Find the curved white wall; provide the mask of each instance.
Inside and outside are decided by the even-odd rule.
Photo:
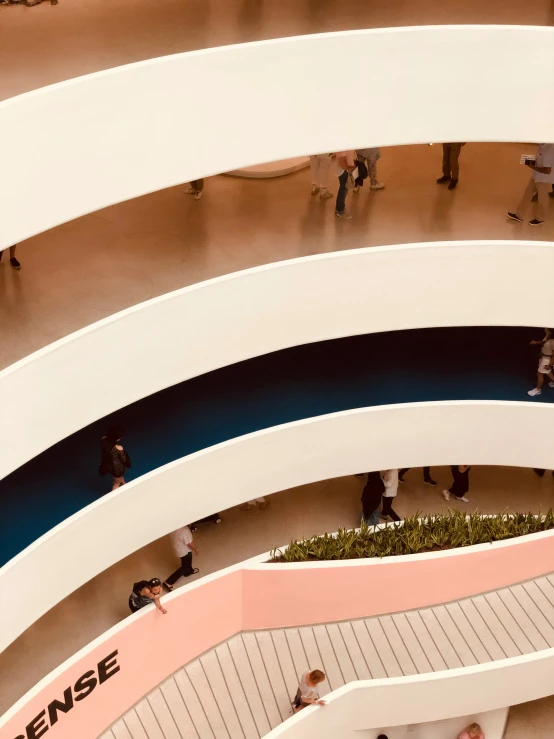
[[[328,415],[280,426],[232,440],[184,458],[149,473],[88,506],[47,533],[0,570],[0,609],[3,615],[0,651],[40,616],[87,580],[138,548],[182,525],[217,510],[222,510],[249,499],[323,479],[334,478],[366,470],[411,466],[452,464],[461,459],[477,464],[553,468],[552,448],[543,442],[550,437],[554,415],[554,406],[528,403],[462,401],[381,406]],[[182,490],[194,490],[196,495],[183,499]],[[221,485],[221,469],[225,469],[225,486]],[[56,574],[56,588],[51,587],[52,572]],[[129,526],[129,512],[133,510],[133,526]],[[79,556],[67,556],[78,551]]]
[[[552,695],[554,688],[554,648],[541,653],[503,660],[488,664],[408,677],[355,682],[350,683],[327,696],[329,703],[324,710],[306,709],[266,735],[266,739],[303,739],[316,736],[322,739],[355,739],[361,737],[373,738],[376,734],[367,729],[446,720],[453,717],[479,714]]]
[[[336,151],[357,146],[409,144],[431,141],[547,141],[553,139],[554,101],[554,28],[490,25],[376,29],[288,38],[193,52],[145,61],[53,85],[0,103],[0,203],[0,249],[88,212],[194,178],[320,151]],[[352,113],[345,126],[344,106],[337,103],[339,92],[342,100],[351,100]]]
[[[204,282],[148,301],[89,326],[41,350],[0,372],[1,417],[0,422],[0,478],[63,438],[103,416],[169,386],[220,367],[291,346],[373,332],[446,326],[508,325],[554,326],[551,276],[554,272],[554,245],[545,242],[493,241],[437,243],[362,249],[291,260],[249,270]],[[529,379],[534,376],[535,366],[529,366]],[[113,377],[125,378],[125,382],[113,383]]]

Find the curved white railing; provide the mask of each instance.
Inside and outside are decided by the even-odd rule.
[[[44,678],[0,719],[0,739],[10,739],[23,735],[26,726],[36,724],[38,730],[49,724],[48,704],[56,700],[72,703],[67,713],[59,713],[54,729],[57,739],[95,739],[104,729],[179,668],[238,632],[338,621],[415,609],[494,590],[545,574],[554,568],[553,530],[516,539],[448,551],[379,559],[287,564],[266,564],[267,554],[220,571],[164,597],[168,613],[163,617],[152,605],[119,623]],[[536,653],[484,665],[450,670],[437,674],[355,683],[333,692],[326,710],[308,709],[277,729],[271,736],[351,736],[341,731],[331,735],[320,721],[329,721],[329,730],[344,722],[344,731],[434,720],[491,710],[549,695],[554,691],[554,649],[546,649]],[[85,674],[97,681],[88,691],[79,678]],[[145,661],[144,644],[157,658]]]
[[[0,609],[3,614],[0,649],[6,646],[38,618],[82,584],[130,553],[184,524],[259,496],[325,479],[334,478],[366,470],[450,464],[461,460],[476,464],[552,468],[552,450],[544,441],[550,434],[554,417],[554,405],[490,401],[457,401],[378,406],[317,417],[267,429],[214,446],[166,465],[137,479],[73,515],[33,543],[0,570]],[[183,497],[183,490],[194,490],[194,495]],[[221,471],[225,470],[225,485],[221,485]],[[133,525],[128,525],[131,510]],[[54,572],[56,587],[51,587]]]
[[[554,311],[550,275],[554,274],[554,245],[545,242],[473,241],[378,247],[333,253],[276,263],[217,278],[158,297],[112,316],[64,338],[0,372],[1,417],[0,422],[0,479],[55,443],[105,415],[174,384],[227,365],[278,350],[307,343],[374,332],[447,326],[554,326]],[[534,377],[535,367],[529,366],[529,378]]]
[[[440,721],[441,725],[435,735],[431,728],[416,735],[424,738],[454,736],[476,717],[490,739],[502,739],[507,708],[516,704],[539,699],[550,695],[553,688],[554,648],[535,654],[506,659],[495,663],[449,670],[447,675],[443,672],[406,677],[352,682],[325,697],[329,703],[324,710],[313,708],[306,709],[266,735],[266,739],[303,739],[314,736],[324,739],[357,739],[361,736],[377,736],[378,731],[365,733],[385,727],[400,727]],[[466,723],[452,722],[452,726],[442,725],[448,718],[471,716]],[[490,715],[500,709],[506,709],[502,716]],[[487,719],[495,726],[487,726]]]
[[[422,143],[430,141],[548,141],[554,138],[551,122],[554,118],[554,28],[542,27],[476,25],[374,29],[279,39],[168,56],[100,72],[37,90],[0,103],[0,201],[2,205],[0,249],[86,213],[178,183],[247,166],[318,152],[365,146]]]

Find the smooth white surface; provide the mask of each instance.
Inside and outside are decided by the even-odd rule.
[[[327,696],[329,703],[323,709],[307,708],[266,735],[266,739],[304,739],[309,736],[322,739],[374,739],[379,732],[371,731],[373,727],[397,726],[449,719],[458,716],[478,715],[551,695],[554,690],[554,648],[541,652],[482,665],[408,677],[352,682]],[[491,722],[490,735],[484,720],[483,725],[487,739],[495,739],[502,736],[498,731],[500,720],[498,714]],[[404,735],[401,731],[389,739],[411,739],[413,734]],[[430,732],[422,735],[427,739],[437,736],[448,737],[456,734],[435,734]]]
[[[145,61],[64,82],[0,102],[0,203],[0,249],[86,213],[140,195],[197,178],[275,160],[348,148],[446,141],[548,141],[554,139],[554,28],[476,25],[376,29],[287,38],[197,51]],[[346,126],[344,106],[338,103],[337,92],[343,100],[351,100],[353,109]]]
[[[506,325],[519,326],[554,326],[554,305],[551,276],[554,272],[554,244],[542,242],[479,242],[434,243],[362,249],[307,257],[259,267],[194,285],[137,305],[68,336],[0,372],[1,417],[0,422],[0,479],[55,443],[105,415],[174,384],[230,364],[289,347],[324,340],[381,331],[448,326]],[[534,378],[535,366],[529,365],[529,382]]]
[[[188,522],[256,497],[320,480],[352,474],[364,470],[449,464],[461,458],[472,464],[552,468],[552,449],[543,441],[551,436],[554,406],[528,403],[460,401],[379,406],[318,417],[272,428],[217,445],[155,470],[88,506],[47,533],[0,570],[0,610],[3,614],[0,651],[39,617],[83,583],[128,554]],[[182,490],[194,490],[196,495],[183,498]],[[51,587],[51,573],[56,572],[56,588]],[[133,526],[129,526],[129,510],[133,510]],[[225,485],[221,485],[221,470],[225,470]],[[67,556],[78,551],[79,557]]]

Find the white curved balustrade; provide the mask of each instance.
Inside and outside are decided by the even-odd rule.
[[[550,436],[554,414],[553,405],[491,401],[456,401],[377,406],[327,415],[278,426],[231,440],[183,458],[136,479],[70,517],[29,546],[0,570],[0,608],[3,614],[0,649],[4,648],[45,612],[84,583],[125,556],[183,524],[259,496],[321,480],[343,476],[365,470],[452,464],[461,458],[475,464],[552,468],[552,449],[543,441]],[[518,566],[514,561],[509,576],[515,576]],[[183,497],[183,490],[194,490],[195,495]],[[56,588],[51,588],[52,572],[56,577]],[[221,470],[225,470],[225,485],[221,485]],[[129,525],[131,509],[133,525]]]
[[[361,146],[409,144],[433,141],[548,141],[553,139],[554,101],[554,28],[476,25],[374,29],[279,39],[198,51],[148,60],[52,85],[0,103],[0,201],[2,205],[0,249],[89,212],[191,179],[315,152],[337,151]],[[351,101],[346,126],[344,104],[328,104],[322,114],[323,101],[333,101],[339,90],[341,99]]]
[[[554,306],[550,277],[554,272],[554,245],[543,242],[497,241],[446,242],[370,248],[332,253],[271,264],[203,282],[150,300],[100,321],[62,339],[0,372],[1,417],[0,422],[0,479],[58,441],[102,417],[155,392],[223,366],[282,349],[313,342],[375,332],[443,326],[554,326]],[[113,377],[124,378],[124,382],[113,382]]]

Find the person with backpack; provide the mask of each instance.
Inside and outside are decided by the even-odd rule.
[[[111,425],[108,430],[107,434],[101,439],[101,459],[99,467],[99,475],[111,474],[113,478],[112,491],[125,484],[125,471],[131,467],[131,459],[121,443],[121,439],[125,433],[123,427],[116,425]]]

